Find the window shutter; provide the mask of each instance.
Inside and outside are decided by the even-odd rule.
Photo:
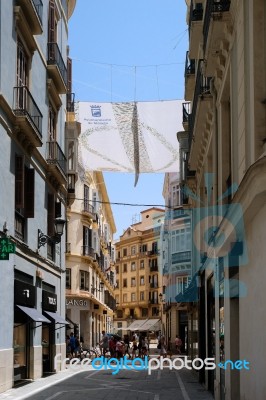
[[[54,194],[48,194],[48,206],[47,223],[47,232],[48,236],[54,236],[55,231],[54,230],[55,209],[55,207]]]
[[[98,193],[97,190],[93,190],[92,193],[92,200],[94,209],[94,213],[95,212],[97,213],[99,209],[98,197]]]
[[[67,92],[70,93],[72,92],[72,59],[68,57],[67,60]]]
[[[92,232],[93,240],[93,246],[92,246],[96,254],[100,255],[100,250],[99,239],[98,232],[97,230],[93,230]]]
[[[24,196],[25,194],[24,203],[25,207],[24,208],[24,216],[27,218],[34,218],[34,214],[35,194],[35,184],[34,180],[35,174],[35,170],[26,167],[25,170],[25,181]]]
[[[60,218],[62,215],[61,206],[61,202],[55,202],[55,218]]]
[[[24,208],[24,158],[25,157],[16,155],[15,158],[15,208]]]
[[[55,43],[56,41],[56,34],[55,29],[56,29],[55,10],[55,2],[54,0],[50,0],[49,3],[49,9],[48,28],[48,42],[51,43]]]

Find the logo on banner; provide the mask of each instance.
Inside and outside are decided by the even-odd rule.
[[[93,105],[89,107],[91,107],[91,115],[94,117],[101,117],[101,106],[97,105]]]

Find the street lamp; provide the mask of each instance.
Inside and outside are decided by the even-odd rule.
[[[55,235],[52,237],[49,236],[44,234],[39,228],[38,231],[38,249],[43,246],[48,242],[50,241],[54,243],[60,243],[62,235],[63,235],[64,227],[66,221],[60,218],[56,218],[54,221]]]

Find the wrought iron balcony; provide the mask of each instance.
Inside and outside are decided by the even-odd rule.
[[[49,164],[51,168],[50,169],[54,170],[55,173],[59,173],[64,176],[63,177],[64,183],[66,180],[66,158],[62,150],[59,145],[56,141],[49,141],[48,143],[47,141],[46,152],[46,160],[48,164]]]
[[[43,117],[29,90],[26,86],[19,86],[14,88],[13,110],[17,118],[17,122],[23,132],[27,137],[29,141],[33,143],[37,147],[42,145],[42,119]]]
[[[49,72],[57,87],[59,91],[59,93],[66,93],[67,87],[67,69],[63,59],[62,55],[58,46],[57,43],[50,43],[52,42],[48,43],[48,48],[47,67]]]
[[[203,7],[202,3],[195,3],[195,0],[191,1],[190,10],[189,27],[189,28],[191,27],[191,23],[195,21],[201,21],[203,18]]]
[[[229,11],[231,2],[230,0],[219,0],[221,1],[213,0],[207,0],[206,5],[204,20],[203,27],[203,49],[205,53],[208,36],[211,21],[213,14],[218,13],[223,13]]]
[[[158,272],[158,265],[157,264],[153,265],[155,264],[150,264],[150,271],[153,272]]]
[[[202,73],[202,66],[203,60],[199,60],[199,62],[197,72],[196,82],[194,95],[193,100],[192,111],[190,115],[189,116],[189,150],[191,147],[191,145],[193,134],[194,129],[195,121],[199,99],[199,97],[204,98],[204,95],[210,94],[210,85],[211,77],[205,77]]]
[[[88,256],[94,258],[95,254],[95,252],[93,248],[87,245],[83,246],[81,246],[82,251],[82,255],[84,256]]]
[[[67,112],[74,112],[74,106],[75,94],[73,93],[67,93],[66,96],[66,106]]]
[[[88,213],[94,215],[94,207],[90,204],[88,200],[84,200],[83,212]]]
[[[156,282],[150,282],[150,288],[154,288],[152,289],[158,288],[158,283]]]

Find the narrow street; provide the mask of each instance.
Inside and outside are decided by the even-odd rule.
[[[97,399],[106,399],[110,400],[119,398],[121,400],[173,400],[211,400],[212,396],[197,382],[197,377],[187,370],[173,371],[166,369],[162,371],[153,371],[150,376],[146,371],[121,371],[116,375],[112,375],[112,371],[95,371],[81,372],[64,380],[59,383],[25,398],[35,400],[74,400]],[[18,389],[18,395],[21,389]],[[14,398],[9,396],[8,399]]]

